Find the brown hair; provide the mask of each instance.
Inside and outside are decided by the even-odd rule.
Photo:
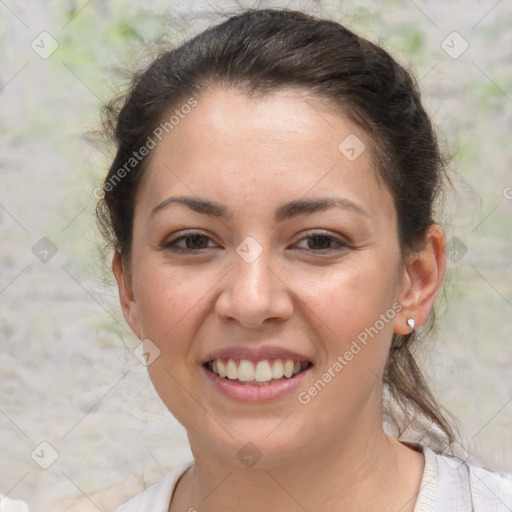
[[[399,240],[402,256],[423,246],[427,229],[434,223],[433,207],[446,175],[445,166],[431,122],[421,103],[418,88],[413,77],[382,48],[357,35],[337,22],[316,18],[297,11],[266,9],[246,11],[208,29],[176,48],[160,55],[149,67],[134,78],[130,90],[105,108],[105,126],[118,150],[104,182],[104,196],[98,203],[96,212],[101,232],[114,249],[120,251],[124,263],[129,264],[135,199],[150,156],[141,159],[112,186],[114,177],[136,150],[144,145],[155,129],[170,111],[211,86],[233,87],[248,94],[263,94],[285,87],[298,87],[336,107],[367,132],[374,142],[373,153],[379,175],[392,193],[397,211]],[[408,429],[409,419],[418,416],[430,422],[425,435],[436,440],[432,424],[450,445],[455,439],[454,431],[433,396],[415,360],[411,347],[416,335],[414,331],[406,335],[394,335],[384,376],[385,388],[393,404],[385,410],[400,435]],[[430,316],[430,328],[434,319],[433,310]]]

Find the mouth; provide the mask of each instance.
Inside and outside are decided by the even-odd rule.
[[[239,384],[253,386],[266,386],[279,383],[293,379],[310,368],[313,364],[308,360],[298,361],[288,358],[263,359],[256,361],[252,361],[247,359],[227,358],[223,357],[210,360],[203,364],[204,368],[211,373],[223,379]]]

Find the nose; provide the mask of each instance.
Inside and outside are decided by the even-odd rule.
[[[222,281],[223,287],[215,305],[215,310],[218,317],[224,320],[236,320],[245,327],[254,328],[262,327],[270,321],[276,322],[285,320],[293,314],[293,306],[292,293],[286,284],[285,276],[273,262],[269,249],[265,249],[258,258],[251,262],[247,261],[235,252],[233,258],[233,268]]]

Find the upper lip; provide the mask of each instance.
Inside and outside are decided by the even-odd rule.
[[[257,347],[239,346],[226,347],[218,349],[211,352],[203,359],[202,364],[204,364],[212,360],[223,358],[242,359],[256,362],[261,360],[274,359],[280,359],[285,360],[290,359],[295,362],[299,361],[303,362],[306,361],[311,362],[311,358],[303,354],[276,346],[269,346],[269,345]]]

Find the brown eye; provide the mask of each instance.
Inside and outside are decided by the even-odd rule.
[[[186,245],[188,249],[193,249],[202,248],[205,246],[205,242],[208,238],[202,235],[191,235],[193,236],[188,236],[184,237],[184,238],[186,242],[185,246]]]
[[[341,240],[333,236],[321,233],[315,233],[310,235],[303,238],[300,242],[306,241],[306,247],[301,249],[309,250],[315,252],[332,252],[342,250],[346,248],[348,245]]]
[[[166,243],[164,247],[171,250],[178,252],[193,252],[197,250],[204,249],[210,247],[207,242],[211,241],[211,238],[203,234],[199,233],[193,233],[191,234],[183,235],[170,242]]]
[[[332,240],[332,238],[321,235],[314,235],[316,236],[309,237],[309,241],[308,244],[309,248],[314,249],[326,249],[331,248]]]

